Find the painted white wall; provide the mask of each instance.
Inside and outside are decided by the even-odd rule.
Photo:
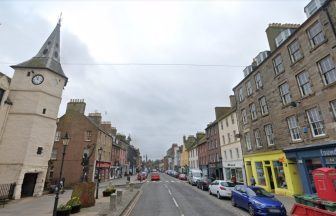
[[[234,164],[238,166],[239,167],[243,168],[243,161],[242,151],[241,146],[240,139],[234,136],[239,133],[238,126],[237,117],[236,112],[232,112],[231,114],[222,119],[218,122],[220,141],[222,159],[223,171],[225,177],[225,172],[224,167],[228,165],[229,164]],[[244,180],[245,182],[245,173],[244,169],[243,169],[243,174]]]

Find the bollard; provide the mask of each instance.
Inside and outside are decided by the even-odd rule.
[[[111,194],[110,199],[110,210],[112,211],[116,211],[117,205],[117,195],[115,194]]]
[[[132,183],[130,183],[130,192],[133,192],[134,184]]]
[[[121,205],[122,201],[122,197],[123,191],[119,190],[118,189],[116,195],[117,193],[117,204],[118,206]]]

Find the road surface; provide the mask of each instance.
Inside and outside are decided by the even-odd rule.
[[[147,182],[142,187],[143,193],[132,211],[130,215],[133,216],[218,216],[236,216],[234,215],[243,216],[249,215],[245,211],[231,206],[230,200],[219,200],[214,196],[210,196],[207,191],[202,191],[196,187],[162,173],[160,174],[161,180],[156,182],[151,182],[149,177]]]

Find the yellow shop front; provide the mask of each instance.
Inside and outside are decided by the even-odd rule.
[[[251,185],[251,179],[253,175],[257,186],[262,187],[268,191],[276,194],[290,196],[296,194],[302,194],[303,190],[299,175],[297,166],[296,162],[288,160],[285,155],[283,151],[270,151],[272,152],[257,153],[259,154],[244,155],[244,162],[247,180],[248,184]]]

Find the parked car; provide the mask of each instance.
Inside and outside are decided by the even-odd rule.
[[[254,186],[236,185],[232,193],[231,201],[233,206],[238,206],[242,208],[247,209],[252,216],[257,215],[268,216],[273,215],[282,216],[286,216],[286,210],[283,204],[278,200],[274,196],[274,195],[268,192],[264,188]]]
[[[151,175],[151,181],[159,181],[160,180],[160,176],[158,172],[152,172]]]
[[[199,180],[202,176],[202,171],[199,169],[190,169],[188,175],[188,183],[195,186],[197,182],[197,180]]]
[[[173,175],[173,177],[178,178],[180,173],[175,171]]]
[[[142,173],[138,173],[137,178],[137,180],[141,181],[139,180],[145,180],[147,177],[147,173],[145,172],[140,172]]]
[[[209,186],[209,194],[212,195],[216,195],[218,199],[222,199],[220,198],[225,197],[230,198],[231,196],[231,192],[234,188],[235,186],[232,182],[221,180],[214,180]]]
[[[187,179],[187,178],[186,174],[179,174],[179,178],[178,176],[179,180],[183,180],[186,181]]]
[[[210,185],[212,181],[206,176],[203,177],[199,179],[198,179],[196,183],[198,188],[203,190],[207,190],[209,189],[209,185]]]

